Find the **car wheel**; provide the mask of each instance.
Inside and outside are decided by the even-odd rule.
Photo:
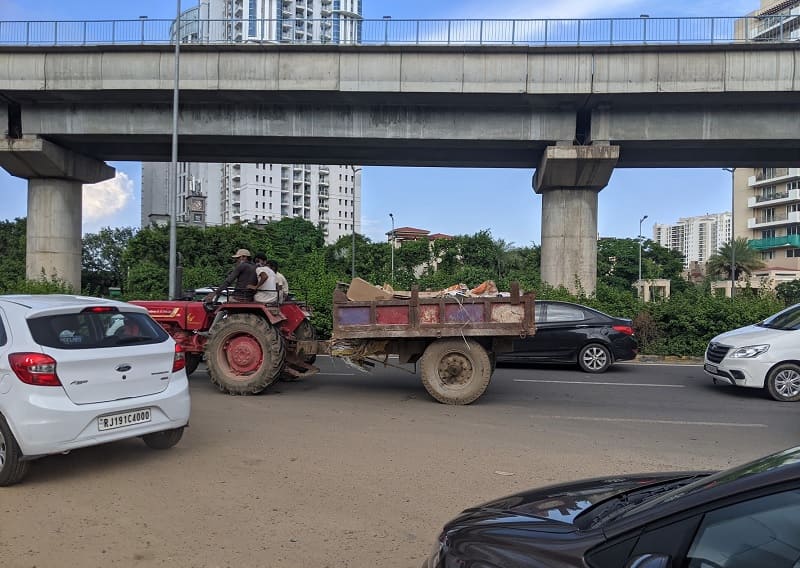
[[[771,397],[777,401],[786,402],[792,402],[800,400],[800,366],[792,363],[785,363],[779,365],[772,369],[767,378],[766,387]]]
[[[202,359],[202,355],[193,353],[188,353],[185,358],[186,364],[185,369],[187,376],[191,376],[191,374],[195,372],[198,366]]]
[[[177,428],[145,435],[142,438],[146,445],[152,449],[161,450],[165,450],[173,447],[181,440],[183,433],[184,427]]]
[[[601,344],[595,343],[584,346],[581,350],[578,357],[578,364],[583,371],[589,373],[601,373],[606,371],[611,365],[613,361],[612,356],[608,348]]]
[[[30,461],[21,461],[22,453],[13,435],[4,418],[0,415],[0,486],[7,486],[15,484],[22,480],[29,470]]]

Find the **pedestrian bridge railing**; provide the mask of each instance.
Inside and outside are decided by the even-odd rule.
[[[196,9],[187,11],[179,26],[181,43],[218,44],[259,43],[290,44],[414,45],[543,46],[751,43],[800,41],[800,7],[790,13],[755,17],[714,17],[567,19],[433,19],[405,20],[386,18],[378,20],[360,19],[331,12],[329,17],[314,19],[285,18],[274,20],[252,19],[216,20],[198,18]],[[173,43],[175,36],[175,20],[142,18],[134,20],[50,21],[0,21],[0,45],[33,46],[130,45],[140,44],[155,45]]]

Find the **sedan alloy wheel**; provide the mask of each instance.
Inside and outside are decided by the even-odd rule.
[[[612,360],[610,352],[607,348],[599,344],[589,344],[580,351],[578,362],[583,371],[589,373],[601,373],[607,370],[611,365]]]

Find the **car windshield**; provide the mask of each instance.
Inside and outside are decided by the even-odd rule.
[[[785,330],[796,330],[800,329],[800,303],[775,314],[757,324],[759,326],[772,329]]]
[[[696,480],[700,475],[669,479],[665,482],[651,484],[621,493],[617,493],[610,498],[595,504],[576,517],[575,524],[582,530],[596,527],[601,525],[628,509],[632,508],[649,500],[653,497],[686,485]]]
[[[800,462],[800,447],[796,447],[743,465],[735,468],[722,471],[699,479],[645,501],[641,502],[632,507],[624,507],[616,511],[604,521],[608,521],[614,518],[625,518],[676,500],[691,494],[697,493],[714,487],[718,487],[750,476],[786,467]]]

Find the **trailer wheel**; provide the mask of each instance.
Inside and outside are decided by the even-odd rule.
[[[460,405],[469,404],[481,396],[488,386],[492,372],[490,357],[484,348],[475,340],[458,338],[459,339],[439,339],[428,345],[420,360],[422,382],[430,395],[438,401],[445,404]]]
[[[186,356],[186,361],[185,370],[188,378],[197,368],[202,359],[202,355],[193,353],[187,353]]]
[[[283,340],[278,330],[267,322],[264,318],[254,314],[232,314],[216,323],[212,329],[206,352],[207,362],[212,382],[223,392],[242,395],[257,394],[275,382],[279,377],[284,365],[285,351]]]

